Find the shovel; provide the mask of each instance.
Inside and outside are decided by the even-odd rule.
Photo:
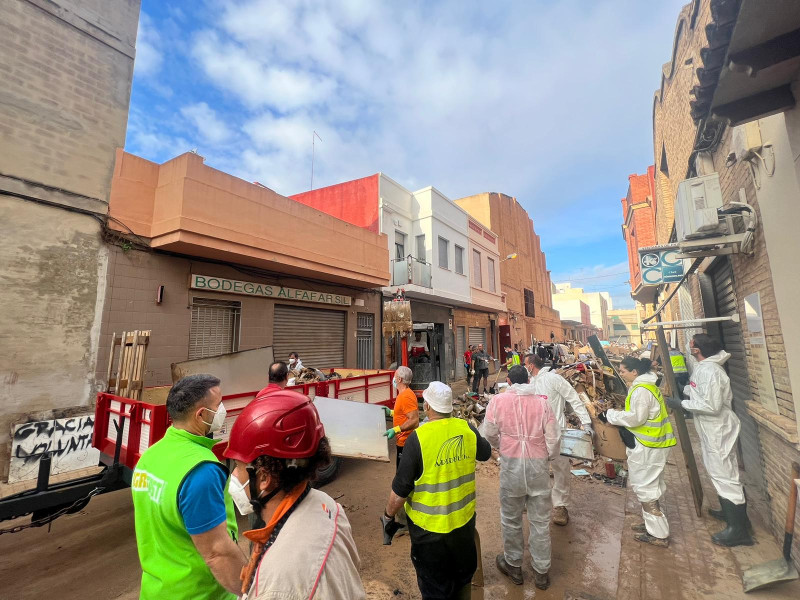
[[[790,555],[793,538],[796,505],[798,492],[797,485],[794,480],[800,478],[800,464],[793,462],[792,467],[792,473],[791,486],[788,504],[782,557],[747,569],[743,574],[743,586],[746,593],[764,588],[773,584],[791,581],[800,578],[790,559]]]

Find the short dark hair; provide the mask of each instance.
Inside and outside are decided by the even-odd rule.
[[[281,383],[288,379],[289,370],[287,364],[282,361],[277,361],[272,363],[269,369],[269,383]]]
[[[294,357],[295,358],[299,358],[299,356],[297,352],[290,352],[289,355],[290,358]]]
[[[621,362],[622,366],[624,366],[626,370],[633,372],[634,371],[639,375],[646,374],[652,370],[652,361],[647,358],[639,358],[632,356],[626,356]]]
[[[173,385],[167,396],[166,405],[169,415],[173,421],[181,421],[191,413],[206,397],[210,389],[220,385],[220,379],[210,374],[195,374],[183,377]]]
[[[545,365],[545,360],[537,354],[528,354],[525,358],[525,362],[533,365],[535,368],[540,369]]]
[[[694,334],[693,339],[692,337],[695,346],[699,349],[703,357],[707,358],[716,354],[723,350],[722,344],[716,339],[704,333]]]
[[[508,371],[508,377],[512,384],[523,384],[528,383],[529,379],[529,374],[527,370],[521,365],[513,365]]]
[[[288,460],[264,455],[257,457],[253,464],[256,469],[263,469],[278,481],[278,487],[285,492],[289,492],[302,482],[315,479],[318,471],[331,463],[331,449],[327,437],[323,437],[320,441],[315,454],[307,459],[302,466],[288,467]]]

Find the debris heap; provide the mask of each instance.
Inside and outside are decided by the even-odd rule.
[[[585,404],[590,405],[594,414],[604,411],[611,408],[618,409],[624,408],[625,395],[618,389],[619,385],[616,381],[612,368],[604,367],[592,359],[560,368],[555,371],[566,379],[574,388]],[[581,426],[576,420],[576,426]]]

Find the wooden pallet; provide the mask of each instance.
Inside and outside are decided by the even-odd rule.
[[[119,334],[113,333],[107,374],[107,392],[119,396],[139,400],[143,386],[143,376],[146,364],[146,357],[147,349],[150,339],[151,331],[134,330]],[[116,369],[114,369],[116,359]]]

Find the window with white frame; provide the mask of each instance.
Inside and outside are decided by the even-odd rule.
[[[495,261],[490,258],[487,259],[488,267],[488,287],[490,292],[496,292],[495,271]]]
[[[395,258],[398,260],[402,260],[406,258],[405,245],[406,235],[402,232],[395,230]]]
[[[476,287],[482,287],[482,275],[481,254],[478,250],[473,250],[473,285]]]
[[[421,234],[416,236],[416,253],[415,258],[419,261],[427,262],[426,257],[425,235]]]
[[[438,237],[439,259],[439,266],[445,269],[449,269],[448,257],[449,253],[449,242],[446,238]]]
[[[464,248],[460,246],[456,245],[454,246],[455,252],[455,272],[458,274],[464,275]]]

